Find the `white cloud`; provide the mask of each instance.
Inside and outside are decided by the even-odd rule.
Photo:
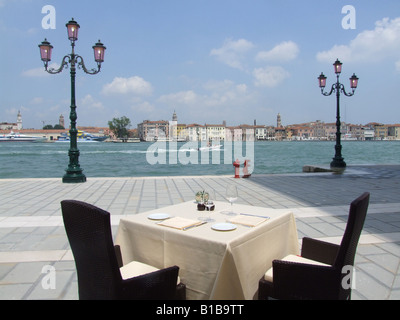
[[[333,62],[338,58],[342,61],[350,62],[355,61],[365,62],[380,61],[393,56],[398,57],[400,49],[400,17],[392,20],[385,18],[375,23],[375,29],[371,30],[367,30],[360,33],[347,45],[335,45],[330,50],[317,53],[317,60],[323,62]]]
[[[399,72],[400,72],[400,60],[395,63],[396,71]]]
[[[111,83],[107,84],[103,87],[102,93],[107,95],[114,94],[128,94],[143,95],[148,96],[152,94],[153,90],[152,85],[143,79],[143,78],[136,76],[128,78],[116,77]]]
[[[130,107],[136,113],[152,114],[153,115],[156,110],[155,109],[154,105],[153,105],[147,101],[143,101],[143,102],[136,103]],[[154,116],[156,116],[155,114]]]
[[[212,123],[218,123],[223,119],[227,120],[235,116],[240,112],[246,112],[247,109],[254,104],[257,98],[257,93],[251,92],[246,84],[238,84],[230,80],[217,81],[211,80],[202,85],[202,91],[195,91],[191,90],[174,93],[160,97],[157,101],[165,104],[170,110],[176,109],[179,117],[183,115],[184,121],[201,123],[205,122]]]
[[[190,90],[188,91],[183,91],[162,96],[158,99],[160,102],[174,104],[174,103],[179,104],[186,105],[190,105],[194,104],[197,100],[198,98],[197,94],[194,91]]]
[[[97,101],[89,94],[82,99],[80,104],[85,107],[91,109],[99,110],[103,110],[104,109],[104,105],[99,101]]]
[[[44,98],[42,97],[37,97],[33,98],[30,102],[31,104],[38,105],[44,103]]]
[[[256,60],[261,61],[289,61],[293,60],[297,58],[299,52],[299,48],[297,44],[291,41],[286,41],[279,44],[269,51],[263,51],[258,53],[256,57]]]
[[[275,87],[281,83],[287,78],[291,75],[283,68],[279,66],[267,66],[269,67],[262,68],[258,68],[253,71],[253,75],[255,78],[255,85],[258,87]]]
[[[27,70],[22,72],[22,76],[27,77],[44,77],[49,76],[51,75],[47,72],[45,70],[44,65],[43,67],[35,68]],[[60,64],[59,66],[57,63],[53,63],[48,66],[48,69],[56,69],[56,70],[60,68]]]
[[[244,54],[246,53],[254,47],[254,44],[249,41],[244,39],[240,39],[236,41],[231,39],[226,39],[222,47],[218,49],[212,49],[210,53],[211,56],[215,56],[217,59],[231,67],[241,70],[244,70],[243,62],[244,58]]]

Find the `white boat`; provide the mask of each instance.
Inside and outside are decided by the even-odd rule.
[[[222,145],[214,145],[210,146],[206,146],[194,149],[189,149],[189,151],[217,151],[221,150]]]
[[[47,140],[47,138],[45,137],[29,136],[18,133],[11,132],[10,134],[6,135],[0,135],[0,142],[43,142]]]
[[[342,140],[345,141],[357,141],[357,138],[356,137],[352,137],[352,135],[350,134],[346,134],[342,135]]]
[[[210,145],[212,146],[200,147],[199,150],[202,151],[207,151],[220,150],[222,146],[223,145]]]
[[[116,140],[112,140],[113,143],[140,143],[140,139],[138,138],[120,138]]]
[[[101,142],[107,139],[109,137],[105,136],[96,136],[86,132],[78,130],[77,138],[77,142]],[[70,142],[70,134],[68,133],[62,133],[60,137],[58,138],[57,142]]]

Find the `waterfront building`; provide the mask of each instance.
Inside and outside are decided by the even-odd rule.
[[[314,130],[312,127],[304,125],[295,125],[297,126],[292,126],[288,127],[287,132],[290,133],[291,140],[308,140],[312,138],[314,134]]]
[[[324,125],[325,135],[327,140],[336,140],[336,131],[337,133],[336,123],[325,123]],[[343,125],[342,123],[342,127],[343,129]],[[342,133],[342,130],[341,131]]]
[[[364,126],[364,140],[369,140],[367,141],[374,140],[375,136],[375,132],[374,129],[372,129],[366,126]]]
[[[259,141],[260,140],[267,140],[268,138],[268,131],[266,126],[259,125],[255,125],[254,128],[254,130],[255,140]]]
[[[388,138],[392,140],[400,140],[400,124],[395,124],[397,125],[392,125],[388,126]]]
[[[144,120],[142,123],[138,124],[138,135],[140,140],[143,141],[148,141],[150,142],[160,140],[167,140],[170,138],[170,134],[169,121],[162,120],[156,121]]]
[[[22,120],[22,116],[19,110],[17,116],[17,121],[16,123],[12,123],[4,122],[0,123],[0,130],[21,130],[23,129]]]
[[[13,123],[4,122],[0,123],[0,130],[8,130],[6,131],[14,130],[18,130],[17,125],[18,124],[14,123]]]
[[[205,126],[197,124],[190,124],[186,126],[187,141],[207,141],[207,131]]]
[[[187,128],[186,124],[179,124],[179,122],[176,126],[176,137],[177,141],[187,141]]]
[[[326,137],[325,124],[323,121],[319,120],[312,122],[312,126],[313,130],[312,135],[313,139],[320,140],[324,140],[328,139]]]
[[[242,129],[240,126],[230,126],[225,128],[225,141],[242,141],[243,138]]]
[[[286,140],[287,139],[287,135],[286,128],[281,126],[282,127],[276,127],[275,130],[275,140],[278,141]]]
[[[389,129],[388,125],[387,125],[380,124],[375,126],[375,138],[379,140],[386,140],[388,137],[388,133]]]
[[[225,125],[223,124],[217,125],[219,124],[214,125],[208,124],[205,125],[206,131],[206,140],[211,141],[224,141],[225,139]]]
[[[364,135],[364,126],[360,125],[350,124],[347,127],[347,137],[348,137],[352,140],[365,140]]]
[[[255,139],[255,126],[251,125],[243,124],[239,126],[242,130],[242,141],[254,141]]]

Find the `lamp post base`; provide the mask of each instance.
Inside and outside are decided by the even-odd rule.
[[[84,183],[87,181],[86,177],[82,172],[78,173],[79,172],[74,172],[72,173],[67,171],[67,172],[64,176],[62,181],[64,182],[62,183]]]
[[[333,160],[330,165],[331,168],[346,168],[346,164],[343,159],[344,158],[339,159],[333,158]]]

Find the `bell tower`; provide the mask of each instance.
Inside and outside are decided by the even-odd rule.
[[[277,120],[277,126],[278,128],[282,127],[281,115],[279,114],[278,113]]]
[[[21,130],[23,128],[22,123],[22,116],[20,112],[21,111],[18,111],[17,120],[17,130]]]
[[[59,125],[63,127],[64,129],[65,127],[64,116],[61,114],[59,118]]]

